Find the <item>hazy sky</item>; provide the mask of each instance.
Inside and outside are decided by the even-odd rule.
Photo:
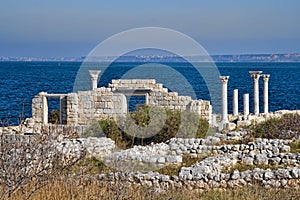
[[[47,1],[37,0],[0,0],[0,56],[78,56],[87,55],[97,44],[111,35],[128,29],[147,26],[155,26],[175,29],[188,35],[196,40],[211,54],[269,53],[287,53],[300,52],[300,0],[253,0],[249,1],[243,0],[167,0],[102,0],[75,0],[71,1],[61,0],[51,0]]]

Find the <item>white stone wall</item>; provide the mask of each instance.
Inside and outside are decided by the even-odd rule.
[[[42,117],[43,113],[43,102],[42,104],[43,99],[41,95],[36,95],[32,100],[32,115],[35,123],[43,123]]]
[[[130,88],[134,89],[139,88],[155,88],[159,85],[161,89],[162,88],[162,84],[157,84],[155,79],[113,79],[112,82],[108,87],[114,89],[112,90],[119,88]]]
[[[210,123],[211,123],[212,117],[212,107],[209,101],[201,100],[201,99],[199,100],[192,100],[188,106],[189,106],[189,110],[192,112],[194,112],[200,115],[200,117],[207,119],[209,122]]]
[[[191,96],[179,96],[177,92],[168,92],[168,88],[163,88],[163,85],[156,83],[155,79],[121,79],[117,80],[112,80],[112,84],[108,84],[112,91],[122,88],[133,89],[141,89],[145,88],[150,89],[149,93],[146,97],[146,101],[148,105],[159,106],[167,108],[174,110],[189,110],[198,114],[202,117],[206,119],[210,122],[212,113],[212,108],[209,101],[201,100],[202,99],[196,100],[192,100]]]
[[[108,118],[116,118],[117,116],[121,116],[127,113],[127,104],[126,97],[122,94],[118,93],[114,93],[105,88],[99,88],[92,91],[84,91],[76,93],[78,97],[77,100],[78,101],[77,108],[77,112],[74,113],[75,116],[77,113],[77,120],[76,124],[88,124],[92,121]]]
[[[112,80],[112,83],[107,87],[96,88],[96,89],[89,91],[80,91],[76,93],[71,93],[64,95],[61,99],[61,106],[62,124],[73,125],[86,125],[94,121],[107,118],[115,118],[127,114],[127,103],[126,96],[119,92],[126,91],[132,92],[136,91],[140,95],[146,95],[146,104],[168,108],[174,110],[189,110],[198,113],[201,117],[206,118],[210,123],[211,117],[212,109],[209,101],[199,100],[192,100],[190,96],[179,96],[177,92],[168,92],[168,88],[163,88],[163,84],[157,84],[155,79],[120,79],[118,80]],[[47,96],[52,94],[40,93],[34,97],[32,101],[32,116],[35,123],[45,123],[45,113],[49,112],[47,107],[44,102]]]

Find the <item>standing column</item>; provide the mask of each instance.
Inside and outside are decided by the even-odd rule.
[[[227,94],[227,85],[229,78],[229,76],[220,76],[219,79],[221,80],[222,84],[222,117],[221,121],[224,125],[224,123],[229,123],[228,118],[228,105],[227,100],[228,102],[227,97],[228,99]]]
[[[42,119],[44,125],[47,125],[48,123],[48,101],[46,96],[47,94],[46,92],[42,92],[38,94],[42,95]]]
[[[90,75],[92,87],[92,91],[93,90],[97,88],[98,78],[101,71],[99,70],[88,70]]]
[[[269,110],[268,112],[268,83],[270,76],[269,74],[264,74],[263,76],[262,74],[264,85],[264,90],[263,88],[264,93],[263,95],[264,109],[264,113],[267,114],[268,114]]]
[[[233,92],[233,99],[232,104],[233,112],[233,116],[238,116],[238,89],[234,89]]]
[[[263,71],[249,71],[250,74],[252,79],[253,79],[254,89],[254,113],[255,115],[259,115],[259,79],[262,72]]]
[[[249,114],[249,94],[247,93],[248,94],[244,94],[243,97],[243,109],[244,117],[246,120]]]
[[[60,125],[64,124],[63,123],[63,114],[64,104],[63,106],[64,102],[65,96],[60,96],[59,99],[60,104],[60,108],[59,112],[60,110],[59,121]]]

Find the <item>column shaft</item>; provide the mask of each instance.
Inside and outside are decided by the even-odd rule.
[[[264,83],[264,87],[263,91],[264,91],[263,97],[264,107],[264,113],[267,114],[269,112],[268,107],[268,83],[270,75],[268,74],[266,74],[262,76],[263,78]]]
[[[48,102],[47,97],[43,96],[43,109],[42,107],[43,115],[43,123],[44,125],[48,124]]]
[[[254,114],[257,115],[259,114],[259,84],[258,79],[254,79]]]
[[[221,121],[224,125],[224,123],[229,123],[228,118],[228,101],[227,97],[228,99],[227,90],[227,85],[229,78],[229,76],[221,76],[219,77],[222,82],[222,117]]]
[[[244,118],[246,119],[249,114],[249,94],[247,93],[248,94],[244,94],[243,97],[243,108]]]
[[[254,113],[255,115],[259,115],[259,79],[262,72],[263,71],[252,71],[248,72],[250,73],[253,80],[254,87],[253,92],[254,98],[253,96],[254,102]]]
[[[233,90],[233,99],[232,104],[233,112],[233,116],[238,116],[238,89],[234,89],[236,90]]]

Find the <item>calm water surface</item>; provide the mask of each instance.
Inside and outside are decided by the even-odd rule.
[[[26,117],[31,117],[31,101],[32,97],[42,91],[50,93],[68,93],[72,92],[75,79],[81,63],[77,62],[0,62],[0,123],[9,119],[9,123],[18,123],[19,118],[23,112]],[[269,83],[269,101],[270,111],[282,109],[300,109],[300,63],[216,63],[221,75],[230,75],[228,86],[229,106],[229,111],[231,111],[231,98],[233,89],[239,89],[239,111],[242,111],[242,94],[246,93],[250,93],[250,101],[251,103],[253,86],[248,70],[260,70],[271,75]],[[185,63],[166,63],[164,64],[170,66],[175,70],[184,75],[195,91],[197,98],[206,99],[210,100],[207,87],[199,74],[197,75],[194,68],[190,65]],[[106,86],[112,78],[120,78],[127,71],[138,65],[135,63],[113,63],[107,70],[99,81],[99,86]],[[49,105],[50,110],[58,108],[58,101],[50,98]],[[260,79],[260,85],[261,103],[262,101],[262,95],[263,83]],[[185,90],[176,92],[185,96]],[[173,85],[179,84],[175,78]],[[161,72],[162,81],[165,75]],[[250,111],[252,111],[252,106],[250,102]]]

